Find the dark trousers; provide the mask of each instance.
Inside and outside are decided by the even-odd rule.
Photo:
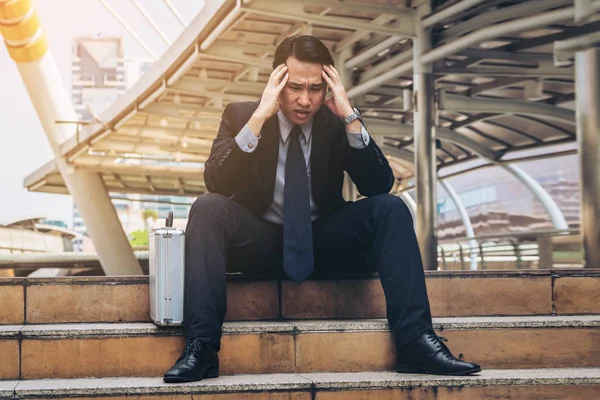
[[[379,275],[385,295],[388,321],[398,347],[402,347],[432,328],[431,315],[420,253],[409,210],[399,197],[386,194],[363,199],[346,205],[331,216],[313,221],[313,231],[316,273],[338,266],[355,265],[357,260],[368,260],[363,265],[372,265]],[[205,194],[197,199],[192,206],[186,230],[186,263],[185,308],[184,322],[188,339],[199,337],[208,339],[219,350],[223,323],[226,312],[226,272],[282,270],[282,226],[270,223],[254,216],[239,204],[220,194]]]

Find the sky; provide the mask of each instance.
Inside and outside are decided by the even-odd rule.
[[[48,194],[29,192],[22,186],[24,178],[54,158],[48,142],[15,63],[10,57],[2,40],[0,44],[0,224],[28,216],[39,216],[63,221],[72,227],[72,198],[67,195]],[[125,58],[150,57],[98,0],[34,0],[44,30],[47,36],[52,54],[59,69],[64,86],[70,97],[71,85],[71,45],[73,37],[98,35],[123,37]],[[160,57],[168,47],[129,0],[105,0],[145,42]],[[184,29],[162,0],[137,0],[170,40],[174,41]],[[170,0],[187,24],[201,11],[204,0]]]

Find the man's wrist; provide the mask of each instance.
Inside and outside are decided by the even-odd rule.
[[[343,117],[339,117],[344,125],[347,126],[357,120],[361,120],[361,115],[357,108],[353,108],[352,111]]]
[[[252,132],[256,137],[259,137],[260,135],[261,130],[264,124],[268,118],[259,113],[255,112],[251,117],[247,124]]]
[[[342,115],[339,115],[340,118],[345,118],[349,116],[353,113],[354,113],[354,109],[349,103],[348,106],[343,108],[341,112]]]
[[[361,133],[362,129],[362,124],[359,119],[355,120],[346,125],[345,126],[346,131],[352,133]]]

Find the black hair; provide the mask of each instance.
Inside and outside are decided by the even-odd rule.
[[[308,35],[297,35],[285,38],[276,49],[273,62],[273,69],[280,65],[285,63],[288,58],[292,56],[301,61],[333,66],[334,62],[330,53],[326,46],[316,37]]]

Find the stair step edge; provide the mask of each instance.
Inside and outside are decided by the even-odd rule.
[[[35,396],[55,396],[122,395],[216,393],[272,391],[291,391],[355,389],[377,389],[411,387],[439,387],[543,385],[600,385],[600,368],[573,368],[566,369],[483,370],[480,374],[466,377],[443,377],[445,376],[399,374],[391,371],[381,372],[329,373],[272,374],[231,375],[187,384],[167,384],[162,382],[162,378],[131,378],[71,379],[8,381],[0,382],[0,395]]]
[[[120,335],[135,336],[158,335],[180,335],[184,330],[180,327],[158,327],[152,323],[82,323],[31,325],[14,325],[0,326],[0,338],[13,338],[18,336],[27,337],[63,337]],[[223,334],[309,333],[326,332],[389,331],[389,325],[385,319],[361,319],[357,320],[308,320],[225,322],[223,326]],[[476,317],[434,318],[434,328],[441,331],[448,329],[500,329],[575,328],[600,327],[600,315],[580,315],[576,316],[538,316],[516,317]]]

